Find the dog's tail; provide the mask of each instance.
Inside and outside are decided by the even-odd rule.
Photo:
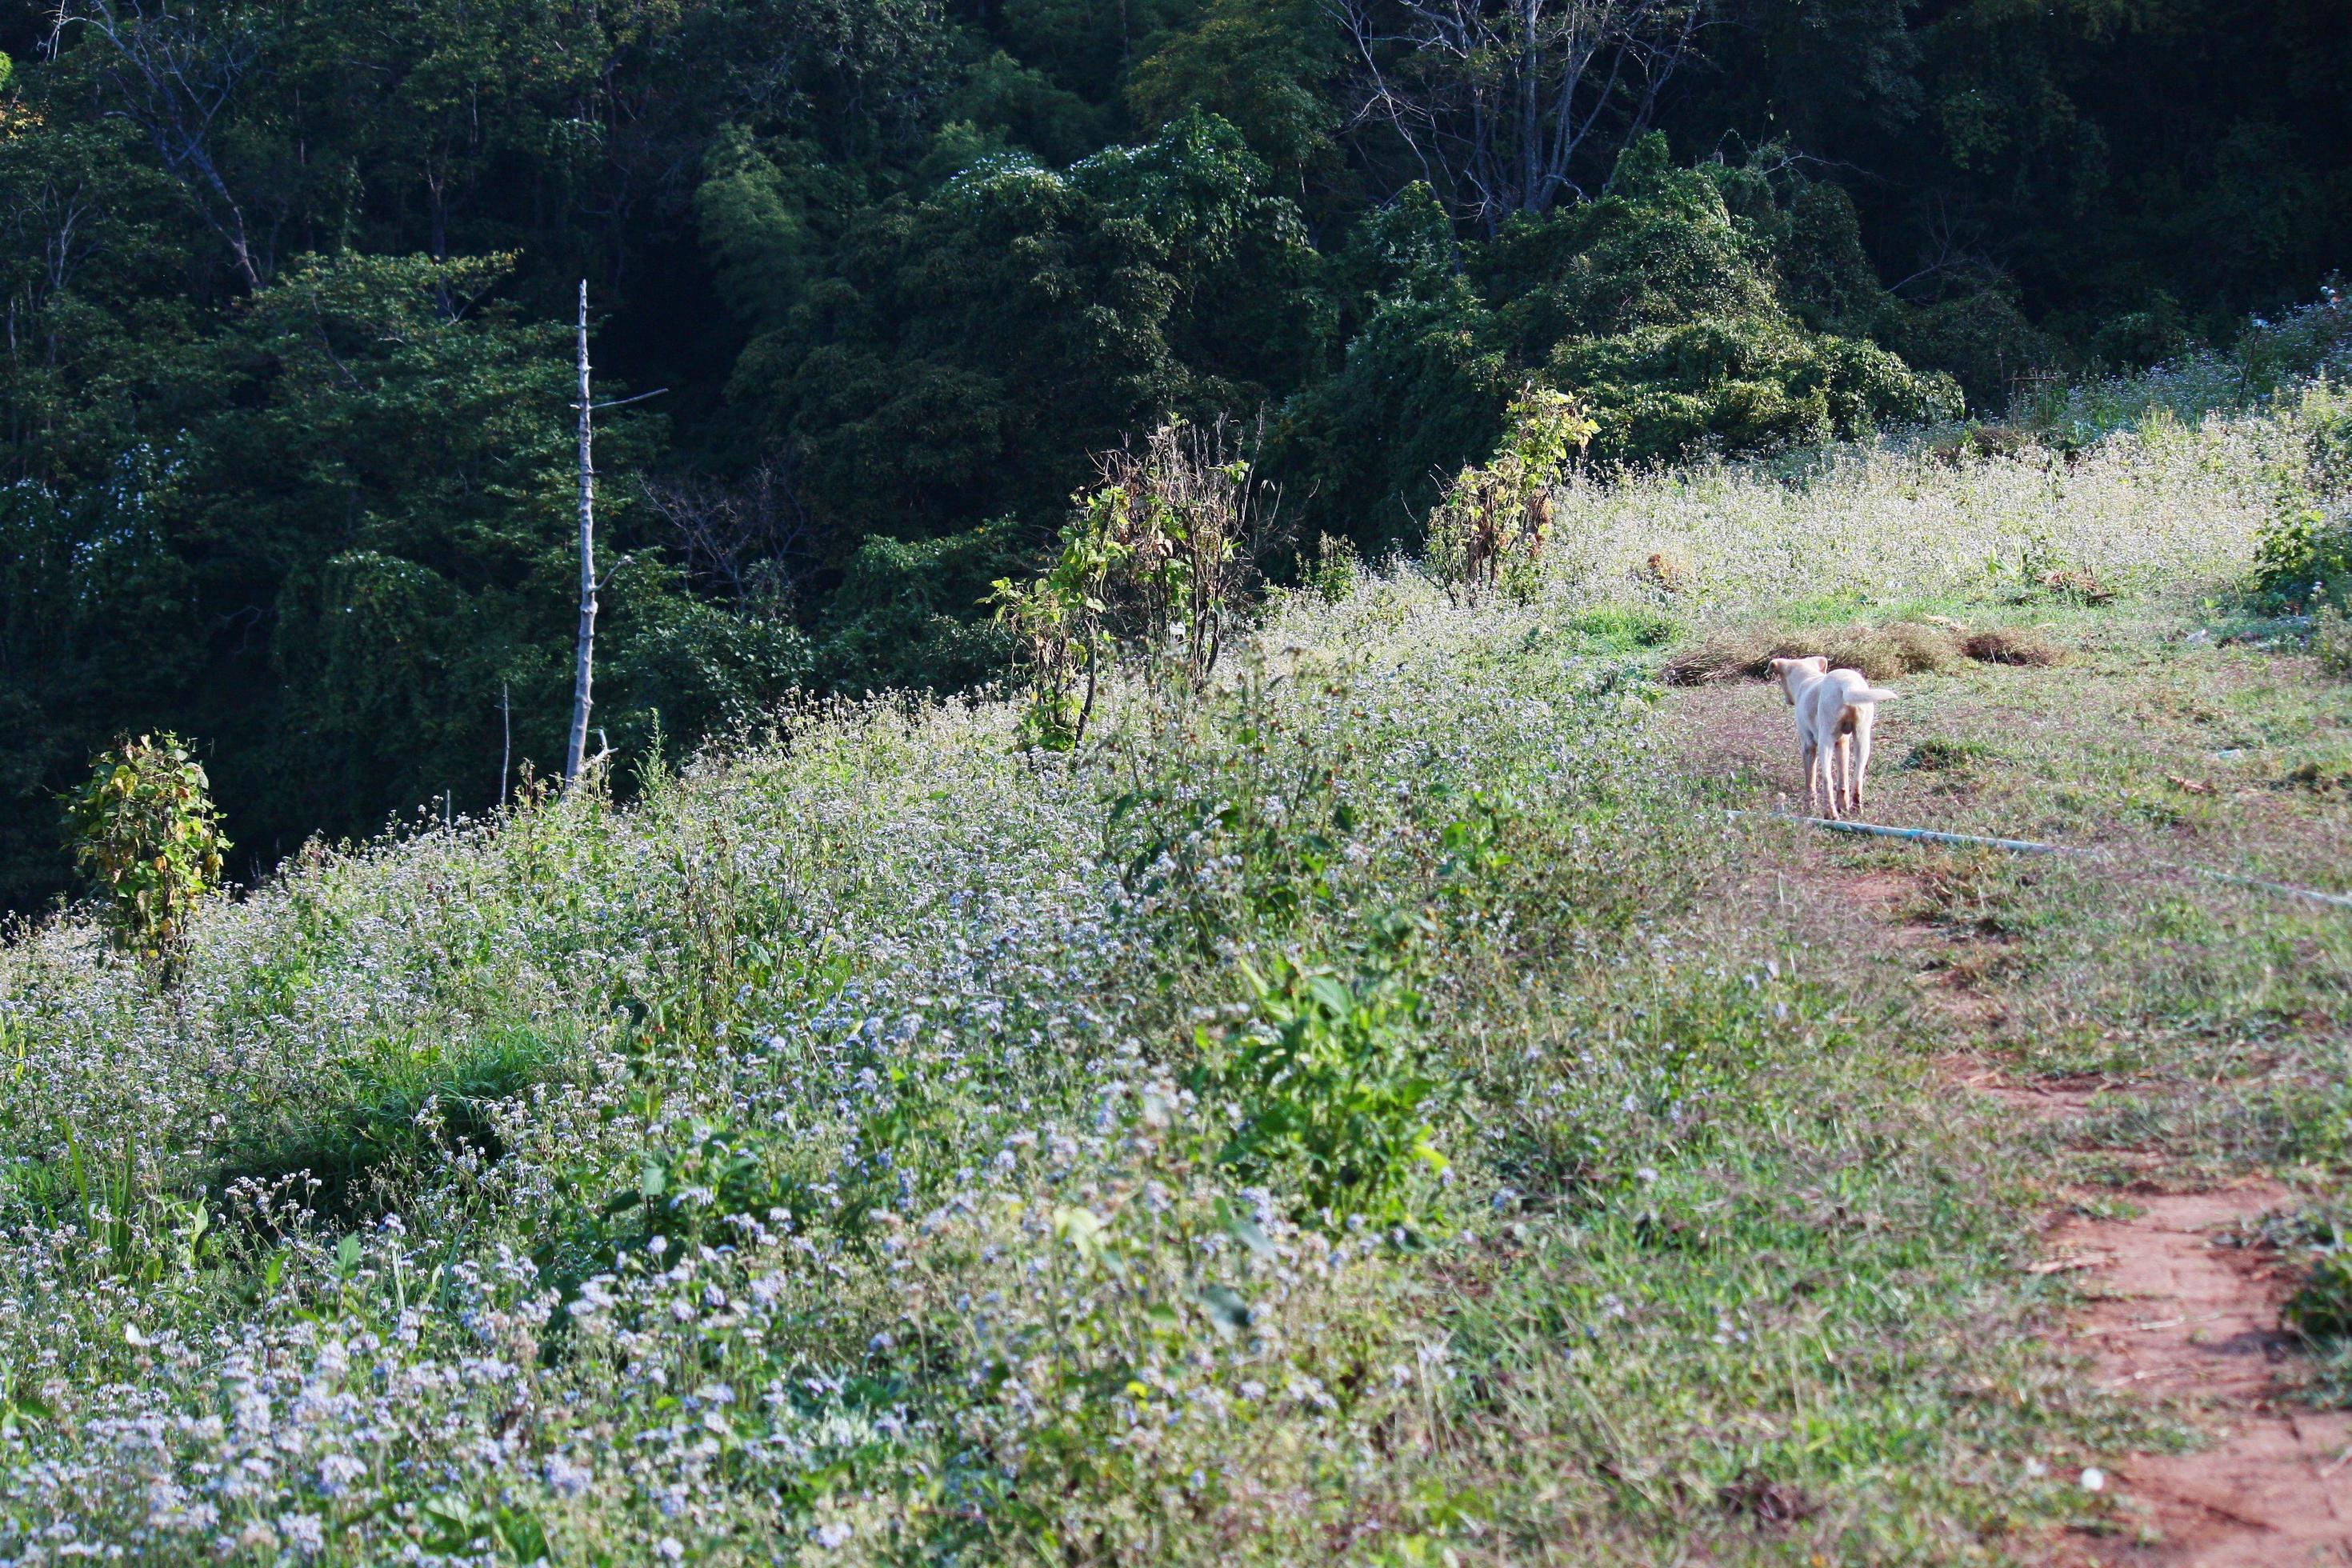
[[[1866,687],[1850,694],[1849,701],[1876,703],[1903,700],[1904,694],[1891,690]]]

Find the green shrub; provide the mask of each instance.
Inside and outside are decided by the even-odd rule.
[[[1000,578],[990,601],[1024,653],[1033,691],[1023,726],[1028,742],[1065,750],[1083,741],[1106,660],[1135,651],[1147,682],[1196,689],[1214,668],[1238,595],[1252,574],[1265,498],[1234,427],[1224,421],[1202,428],[1175,417],[1155,428],[1139,453],[1123,448],[1097,456],[1098,484],[1077,497],[1076,513],[1063,531],[1060,552],[1045,574],[1024,584]]]
[[[2233,350],[2248,390],[2266,393],[2333,368],[2336,374],[2352,359],[2352,311],[2344,309],[2340,288],[2323,283],[2320,300],[2298,308],[2273,321],[2256,318],[2240,337]]]
[[[2164,289],[2155,289],[2142,309],[2115,313],[2105,318],[2095,331],[2090,347],[2094,358],[2104,363],[2128,369],[2141,369],[2169,360],[2189,348],[2189,325],[2178,300]]]
[[[827,601],[815,652],[816,680],[835,690],[855,695],[919,687],[954,690],[979,685],[1002,674],[1012,659],[1013,647],[1002,627],[989,621],[982,607],[992,582],[1021,561],[1021,530],[1016,519],[1000,518],[971,530],[930,540],[908,541],[878,534],[866,538],[847,563],[841,585]]]
[[[1506,434],[1496,453],[1485,466],[1462,469],[1428,521],[1428,561],[1449,590],[1475,605],[1484,594],[1499,589],[1523,598],[1531,590],[1551,525],[1550,492],[1574,453],[1580,453],[1598,427],[1580,404],[1557,390],[1529,384],[1507,410]]]
[[[69,839],[78,867],[95,879],[104,900],[102,921],[117,946],[151,962],[168,964],[184,943],[188,921],[206,893],[218,885],[230,842],[223,834],[205,772],[176,736],[167,733],[125,742],[98,758],[91,779],[68,802],[66,814]]]
[[[738,613],[672,592],[646,593],[614,638],[608,674],[598,672],[619,700],[613,703],[613,742],[627,752],[643,756],[654,749],[659,737],[677,737],[690,745],[699,738],[734,739],[753,731],[810,682],[813,660],[806,637],[781,614]]]
[[[1956,384],[1941,374],[1915,372],[1894,354],[1867,342],[1810,334],[1767,314],[1653,325],[1610,336],[1565,342],[1549,359],[1546,374],[1558,384],[1577,386],[1589,397],[1598,422],[1593,448],[1600,461],[1629,463],[1683,458],[1711,447],[1734,455],[1769,452],[1869,435],[1882,426],[1958,416],[1964,401]]]
[[[1245,961],[1240,965],[1250,987],[1252,1017],[1217,1037],[1199,1031],[1202,1061],[1194,1076],[1195,1091],[1227,1109],[1233,1130],[1216,1158],[1247,1183],[1268,1183],[1280,1172],[1302,1222],[1339,1226],[1356,1215],[1384,1224],[1411,1217],[1415,1178],[1445,1169],[1431,1121],[1450,1092],[1435,1065],[1440,1053],[1424,1030],[1423,1003],[1403,966],[1415,925],[1399,916],[1381,928],[1346,968],[1304,957],[1276,956],[1262,973]]]
[[[2262,588],[2289,603],[2310,605],[2315,610],[2331,599],[2340,604],[2352,595],[2352,397],[2323,383],[2305,393],[2294,418],[2302,437],[2300,450],[2285,467],[2277,482],[2273,513],[2257,546],[2257,580]]]
[[[1367,572],[1361,556],[1352,542],[1326,533],[1318,534],[1316,554],[1306,574],[1307,585],[1328,604],[1339,604],[1352,595],[1362,584]]]
[[[767,1141],[724,1125],[696,1121],[672,1138],[650,1142],[641,1154],[636,1185],[614,1195],[604,1208],[607,1216],[635,1212],[644,1240],[658,1236],[688,1247],[732,1245],[741,1239],[735,1227],[745,1222],[761,1223],[803,1202],[804,1187],[777,1171]]]

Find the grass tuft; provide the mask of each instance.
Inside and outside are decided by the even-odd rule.
[[[1968,772],[1990,762],[1996,753],[1983,742],[1944,736],[1929,736],[1911,745],[1901,766],[1909,771],[1937,773]]]
[[[2066,659],[2069,651],[2039,628],[1990,628],[1968,633],[1961,641],[1961,648],[1969,658],[1983,663],[2042,668],[2057,665]]]

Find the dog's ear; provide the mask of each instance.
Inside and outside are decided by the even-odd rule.
[[[1776,679],[1781,676],[1790,661],[1785,658],[1776,657],[1769,659],[1769,666],[1772,675]]]

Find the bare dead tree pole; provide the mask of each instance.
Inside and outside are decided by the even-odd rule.
[[[580,284],[577,344],[578,403],[578,495],[580,593],[573,706],[563,773],[568,784],[579,776],[586,764],[585,743],[590,725],[594,626],[597,612],[597,588],[593,553],[594,476],[592,420],[594,410],[618,407],[667,394],[664,388],[597,405],[593,400],[588,338],[588,285],[584,278]]]
[[[588,342],[588,285],[584,279],[580,285],[578,327],[578,492],[580,597],[573,704],[565,765],[566,783],[577,778],[583,768],[592,703],[593,647],[597,604],[593,558],[593,485],[591,374]]]
[[[509,801],[511,755],[511,725],[510,682],[501,681],[502,741],[500,806],[504,807]]]

